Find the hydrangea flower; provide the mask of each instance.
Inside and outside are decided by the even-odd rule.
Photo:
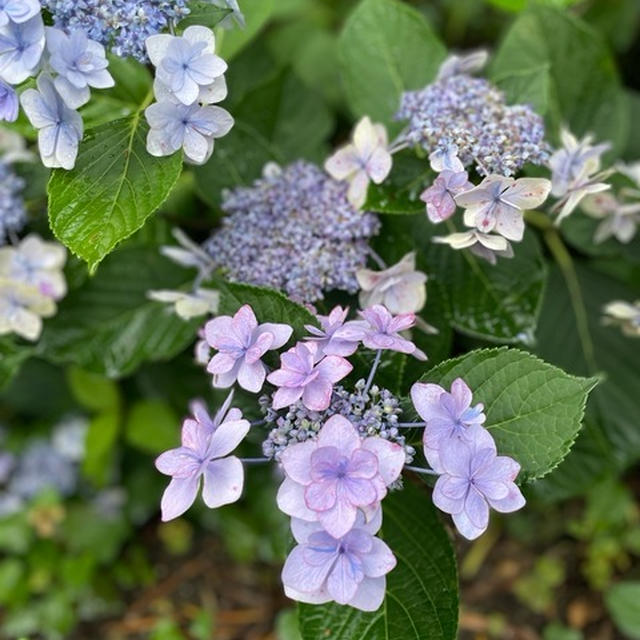
[[[427,276],[423,272],[416,270],[415,257],[415,252],[408,253],[396,264],[382,271],[375,271],[367,269],[360,269],[356,274],[361,289],[359,301],[362,308],[366,308],[376,305],[383,305],[393,314],[416,313],[422,309],[426,302],[426,288]]]
[[[379,508],[379,503],[386,496],[388,486],[397,480],[405,463],[405,453],[401,446],[378,437],[361,438],[356,428],[345,417],[334,415],[326,421],[315,440],[292,445],[281,454],[280,461],[286,476],[277,494],[278,507],[286,514],[308,521],[318,521],[329,534],[337,538],[341,537],[354,527],[359,510],[370,516]]]
[[[8,246],[0,248],[0,275],[21,282],[34,286],[43,295],[58,301],[66,295],[67,287],[63,271],[66,260],[66,249],[60,243],[43,241],[37,234],[30,234],[23,238],[18,246]]]
[[[350,333],[354,338],[359,337],[365,347],[376,350],[390,350],[412,355],[420,360],[427,360],[427,355],[411,341],[400,336],[399,332],[412,328],[416,322],[416,317],[414,313],[405,313],[394,316],[382,305],[378,304],[359,312],[364,321],[359,322]]]
[[[523,210],[536,208],[545,201],[551,188],[551,181],[541,178],[521,178],[516,180],[496,175],[491,175],[483,179],[479,186],[455,195],[456,204],[464,208],[464,222],[466,226],[474,227],[483,233],[495,231],[509,240],[519,241],[523,239],[525,225],[523,217]]]
[[[42,318],[53,316],[56,311],[56,305],[52,298],[41,293],[35,286],[0,276],[0,335],[5,335],[9,333],[14,333],[28,340],[36,341],[42,330]]]
[[[520,470],[520,465],[510,457],[497,455],[495,442],[487,430],[477,424],[469,428],[471,432],[468,439],[455,441],[455,445],[444,447],[440,450],[440,463],[443,474],[438,477],[432,496],[434,504],[443,511],[452,515],[455,526],[464,537],[470,540],[475,539],[487,529],[489,520],[489,507],[503,513],[513,512],[523,507],[526,501],[514,481]]]
[[[212,31],[205,26],[188,26],[180,37],[167,34],[151,35],[146,41],[147,54],[155,67],[158,80],[168,87],[174,97],[184,105],[191,105],[197,101],[202,87],[207,87],[226,71],[227,65],[221,58],[215,55],[215,37]]]
[[[25,185],[24,179],[16,175],[10,166],[4,161],[0,159],[0,245],[5,243],[8,235],[15,233],[21,230],[26,222],[26,212],[22,195],[22,191]],[[13,156],[13,153],[8,153],[9,157]]]
[[[458,156],[458,145],[443,140],[429,155],[429,160],[430,166],[435,172],[450,171],[456,173],[464,171],[464,166]]]
[[[623,334],[630,337],[640,337],[640,300],[630,303],[626,301],[616,300],[606,304],[603,310],[605,314],[604,323],[619,326],[622,330]]]
[[[19,108],[19,102],[18,97],[14,89],[8,84],[0,80],[0,119],[9,122],[15,122],[18,116]]]
[[[21,23],[9,22],[0,28],[0,75],[3,80],[11,84],[20,84],[29,77],[33,75],[40,61],[45,45],[45,37],[44,24],[39,14]]]
[[[482,425],[486,418],[483,404],[479,403],[472,407],[472,392],[462,378],[456,378],[452,383],[450,392],[445,391],[441,386],[429,383],[415,383],[411,389],[411,400],[417,412],[426,424],[423,436],[424,451],[426,459],[435,471],[442,472],[439,457],[439,452],[442,447],[455,446],[455,441],[452,446],[450,441],[467,440],[474,431],[469,428],[474,425]]]
[[[375,517],[367,523],[360,514],[353,529],[344,536],[337,539],[325,532],[319,524],[292,519],[291,528],[297,544],[288,556],[282,571],[282,579],[287,596],[298,601],[317,604],[333,601],[351,606],[364,611],[375,611],[382,605],[386,589],[386,576],[396,565],[396,560],[388,545],[374,535],[382,525],[381,512],[379,509]]]
[[[198,404],[194,406],[195,419],[189,418],[184,421],[182,429],[181,447],[164,452],[156,460],[155,465],[160,472],[173,477],[161,498],[162,521],[171,520],[183,514],[194,502],[200,486],[200,479],[203,478],[202,498],[208,507],[215,508],[237,501],[241,494],[244,481],[244,470],[241,462],[237,457],[229,455],[245,437],[250,428],[250,423],[241,417],[241,413],[236,409],[227,410],[230,402],[230,398],[212,420],[203,405]]]
[[[150,154],[159,157],[170,155],[183,148],[186,160],[194,164],[203,164],[211,157],[214,147],[214,139],[225,136],[235,123],[232,117],[226,110],[216,106],[200,106],[196,103],[189,106],[183,104],[168,102],[160,102],[150,105],[145,111],[145,115],[150,127],[147,137],[147,149]]]
[[[367,115],[359,121],[354,130],[352,143],[340,148],[325,162],[325,169],[333,179],[349,181],[348,199],[351,204],[358,209],[362,207],[366,199],[368,187],[370,180],[379,185],[388,176],[392,165],[392,159],[387,147],[387,133],[383,125],[372,123]]]
[[[208,289],[200,287],[191,292],[168,290],[157,290],[148,292],[148,298],[155,301],[172,304],[176,314],[183,319],[187,320],[207,314],[213,314],[217,312],[219,304],[220,294],[217,290]]]
[[[341,331],[346,325],[347,329],[351,323],[345,322],[349,311],[348,307],[343,308],[339,306],[335,306],[327,316],[317,315],[317,319],[320,324],[320,328],[313,325],[305,325],[305,327],[312,335],[304,339],[313,342],[317,345],[317,357],[320,357],[332,355],[346,357],[352,355],[357,350],[360,340],[341,337]]]
[[[44,165],[51,168],[61,167],[68,170],[74,168],[79,143],[83,135],[83,124],[81,116],[75,111],[69,108],[56,90],[52,80],[49,76],[42,74],[37,81],[37,89],[26,89],[21,96],[21,104],[31,124],[38,129],[38,144],[41,158]]]
[[[82,31],[73,31],[69,35],[58,29],[51,27],[46,28],[46,43],[50,55],[49,62],[51,67],[58,75],[54,81],[55,88],[65,101],[68,106],[75,109],[87,103],[90,97],[90,87],[99,88],[107,88],[112,87],[116,84],[107,69],[108,65],[104,47],[99,43],[89,39]]]
[[[39,0],[0,0],[0,28],[6,25],[10,22],[18,24],[23,23],[27,21],[40,13],[41,8]]]
[[[602,220],[595,232],[593,240],[595,244],[599,244],[614,236],[621,243],[629,243],[635,236],[640,220],[640,202],[621,202],[613,195],[605,192],[585,197],[581,204],[582,210],[591,217]]]
[[[349,374],[353,368],[347,360],[340,356],[332,355],[324,357],[318,362],[318,346],[315,342],[299,343],[280,356],[281,367],[267,376],[267,380],[278,388],[273,397],[273,409],[278,409],[289,406],[301,398],[304,405],[311,410],[322,411],[329,407],[334,384]]]
[[[290,339],[293,331],[292,327],[284,324],[264,323],[259,325],[252,309],[249,305],[243,305],[234,316],[220,316],[209,321],[203,329],[207,343],[218,351],[208,364],[207,371],[212,374],[214,387],[227,388],[238,382],[239,386],[248,391],[256,393],[262,388],[266,375],[266,369],[260,358],[268,351],[278,349]]]
[[[238,187],[223,194],[222,210],[227,214],[205,246],[216,266],[225,270],[227,278],[233,281],[271,287],[282,291],[294,300],[303,303],[312,303],[323,298],[324,292],[337,289],[356,294],[358,287],[355,272],[365,265],[369,253],[368,240],[379,231],[380,223],[375,214],[356,210],[346,199],[347,184],[332,179],[316,165],[303,161],[299,161],[281,169],[272,163],[266,166],[262,178],[248,187]]]
[[[495,265],[497,261],[497,256],[507,258],[513,258],[513,250],[508,240],[504,237],[499,235],[483,233],[475,229],[453,233],[447,236],[439,236],[433,237],[432,241],[436,243],[447,244],[457,250],[468,248],[473,254],[486,260],[491,264]]]
[[[430,221],[436,224],[448,219],[455,213],[457,206],[454,197],[459,194],[469,190],[473,188],[473,184],[469,181],[467,172],[463,171],[453,172],[455,171],[443,170],[434,181],[432,185],[428,188],[420,195],[420,199],[426,203],[426,207],[427,215]]]

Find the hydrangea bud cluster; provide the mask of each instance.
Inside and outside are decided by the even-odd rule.
[[[241,187],[225,193],[221,208],[228,214],[223,220],[221,228],[214,233],[204,246],[216,265],[224,269],[228,278],[233,281],[266,286],[281,290],[294,300],[308,304],[323,298],[323,292],[338,289],[353,293],[358,290],[357,271],[365,266],[369,250],[367,241],[379,231],[379,220],[374,214],[358,211],[347,200],[347,184],[333,180],[314,164],[298,161],[282,169],[268,166],[264,176],[250,187]]]
[[[32,341],[37,340],[42,330],[42,319],[53,316],[56,312],[56,302],[66,295],[67,288],[63,270],[66,259],[66,251],[62,245],[54,242],[45,242],[38,235],[30,234],[23,239],[15,246],[5,246],[0,248],[0,335],[14,333],[21,337]]]
[[[486,80],[473,77],[463,72],[444,75],[423,89],[403,93],[396,119],[409,121],[403,138],[409,145],[420,147],[429,153],[442,152],[455,147],[459,158],[464,167],[473,165],[481,175],[497,174],[510,177],[526,163],[544,164],[548,157],[548,148],[544,140],[545,130],[542,118],[526,105],[507,106],[503,93]]]
[[[107,47],[115,54],[122,57],[133,57],[144,63],[148,61],[145,49],[145,41],[150,36],[163,32],[189,14],[188,4],[186,0],[85,0],[81,3],[74,0],[42,0],[42,4],[51,14],[56,27],[67,32],[82,31],[91,39]]]
[[[76,489],[79,472],[78,466],[84,456],[84,446],[88,423],[86,419],[74,415],[62,419],[53,429],[51,439],[47,440],[40,438],[32,440],[18,455],[7,451],[0,452],[0,516],[6,516],[21,510],[27,502],[46,489],[53,489],[63,496],[70,496]]]
[[[239,499],[244,482],[244,464],[276,460],[284,478],[275,497],[279,508],[291,518],[291,530],[296,543],[283,566],[282,579],[286,595],[306,603],[336,602],[371,612],[382,606],[386,588],[386,576],[397,564],[392,550],[376,535],[382,526],[382,502],[390,490],[402,488],[401,471],[407,469],[438,476],[433,495],[434,504],[452,515],[457,528],[466,537],[473,540],[488,527],[489,508],[508,513],[522,507],[525,501],[514,482],[520,468],[516,461],[497,454],[495,442],[484,426],[483,405],[472,406],[472,392],[461,379],[454,381],[450,394],[437,385],[417,383],[412,387],[412,401],[424,422],[400,423],[400,399],[373,383],[384,353],[396,352],[427,359],[405,332],[417,324],[414,313],[394,315],[379,303],[359,312],[359,319],[348,320],[348,310],[337,306],[326,316],[317,316],[317,325],[307,325],[308,336],[286,349],[294,330],[286,324],[260,323],[249,305],[242,306],[233,316],[217,316],[206,323],[200,335],[205,346],[197,348],[216,387],[238,387],[260,395],[256,401],[265,419],[250,423],[231,405],[233,390],[214,418],[196,401],[183,425],[181,446],[162,454],[156,461],[157,469],[172,478],[160,502],[164,521],[182,515],[194,502],[201,485],[204,504],[213,508]],[[264,458],[239,458],[231,454],[253,427],[270,429],[262,444]],[[376,352],[369,375],[352,385],[345,380],[354,367],[347,358],[364,349]],[[424,428],[423,453],[431,468],[409,467],[416,453],[401,431],[403,427]],[[280,366],[272,371],[262,358],[272,351],[280,351]]]
[[[20,231],[24,226],[26,222],[26,212],[21,194],[25,184],[24,180],[15,174],[10,164],[0,159],[0,245],[5,244],[10,236]]]

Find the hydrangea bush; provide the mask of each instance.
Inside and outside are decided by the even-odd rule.
[[[503,39],[485,50],[447,52],[423,14],[400,0],[362,0],[354,4],[331,51],[278,69],[277,56],[250,42],[268,16],[247,1],[246,16],[236,2],[83,2],[14,0],[0,4],[0,306],[0,381],[7,386],[31,357],[116,378],[128,377],[137,389],[156,389],[151,362],[165,362],[172,386],[184,388],[182,427],[157,440],[153,419],[132,441],[157,455],[154,467],[169,480],[158,500],[163,522],[178,518],[199,502],[223,515],[225,506],[246,499],[247,480],[259,465],[269,465],[273,482],[270,503],[289,520],[290,539],[281,574],[284,593],[299,604],[300,632],[303,638],[453,638],[457,628],[458,596],[453,540],[476,540],[496,517],[527,508],[527,500],[572,496],[610,469],[621,470],[639,458],[636,361],[639,347],[640,148],[627,135],[630,106],[604,42],[575,16],[542,5],[516,17]],[[34,441],[21,456],[0,450],[0,515],[15,512],[39,490],[37,467],[61,495],[71,495],[83,481],[78,471],[78,442],[98,447],[87,476],[95,483],[116,445],[121,401],[105,409],[97,399],[101,420],[59,424],[50,440]],[[352,121],[334,120],[330,101]]]

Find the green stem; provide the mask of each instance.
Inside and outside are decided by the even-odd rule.
[[[595,352],[589,329],[586,308],[573,262],[570,254],[556,229],[552,226],[547,228],[544,233],[545,240],[564,277],[568,289],[571,302],[576,319],[578,333],[583,350],[589,374],[594,374],[599,370],[595,358]]]
[[[526,210],[524,213],[524,218],[526,223],[539,229],[545,231],[550,230],[556,228],[553,223],[551,219],[545,214],[541,212],[537,211],[532,211]]]

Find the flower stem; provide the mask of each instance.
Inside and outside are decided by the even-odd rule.
[[[374,377],[380,362],[381,358],[382,351],[383,350],[379,349],[376,354],[373,364],[364,389],[363,391],[363,395],[367,394],[373,382]]]
[[[420,474],[431,475],[439,475],[437,472],[431,469],[421,468],[423,467],[417,467],[409,465],[405,465],[404,469],[409,470]]]
[[[271,461],[271,459],[265,457],[261,457],[259,458],[239,458],[240,461],[245,464],[258,464],[267,463]]]
[[[397,423],[393,426],[405,428],[422,428],[427,426],[426,422],[403,422],[401,423]]]

